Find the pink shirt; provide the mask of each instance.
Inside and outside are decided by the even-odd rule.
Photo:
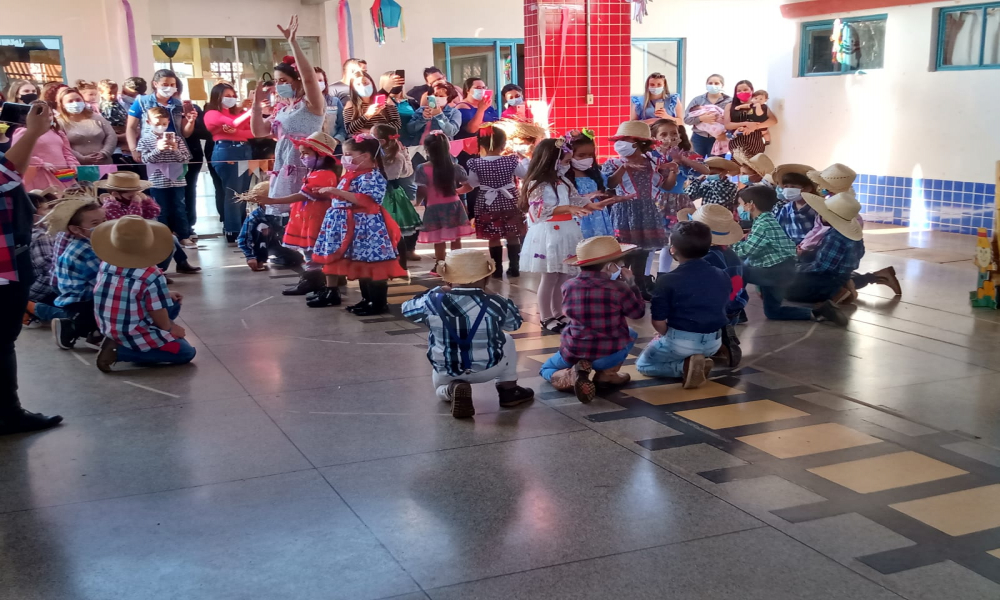
[[[238,125],[234,125],[234,121],[243,114],[233,116],[228,110],[224,111],[216,110],[209,110],[204,113],[204,120],[206,127],[211,133],[215,141],[224,141],[243,142],[247,141],[253,137],[250,125],[251,118],[246,118],[243,122]],[[233,133],[227,133],[222,130],[224,125],[237,128],[237,131]]]
[[[24,176],[23,183],[25,190],[44,189],[53,185],[63,188],[69,187],[75,180],[60,182],[45,165],[49,165],[54,171],[79,166],[79,162],[72,151],[67,137],[64,133],[50,129],[38,139],[34,147],[29,165],[36,168]],[[11,142],[16,143],[22,137],[26,129],[22,127],[14,131]]]

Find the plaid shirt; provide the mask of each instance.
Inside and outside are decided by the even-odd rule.
[[[841,275],[850,274],[859,267],[861,259],[865,252],[864,241],[855,241],[849,239],[835,229],[831,227],[824,236],[816,252],[815,258],[810,262],[800,265],[799,270],[805,272],[830,273]]]
[[[47,233],[46,229],[36,227],[33,232],[29,252],[35,278],[29,290],[29,298],[34,301],[43,301],[49,296],[57,292],[51,284],[51,278],[53,263],[53,238]]]
[[[404,317],[415,322],[427,324],[430,330],[427,355],[435,371],[457,377],[467,373],[462,367],[459,342],[445,323],[445,319],[459,336],[466,336],[486,302],[487,312],[478,329],[474,332],[470,351],[471,365],[468,372],[480,372],[496,366],[504,357],[503,349],[505,342],[504,331],[514,331],[521,327],[523,320],[518,308],[510,299],[494,294],[489,294],[478,288],[454,288],[448,293],[435,288],[404,303],[402,309]],[[431,296],[437,294],[440,298],[442,311],[439,313]]]
[[[607,273],[584,271],[562,285],[563,311],[570,319],[570,323],[561,334],[560,354],[568,362],[574,363],[580,360],[595,360],[618,352],[625,348],[631,340],[627,318],[640,319],[645,315],[646,304],[636,286],[630,286],[622,281],[612,281]]]
[[[53,289],[58,291],[58,279],[55,267],[59,258],[65,251],[69,243],[73,238],[68,232],[62,231],[56,234],[53,244],[52,261],[52,267],[50,270],[50,284]]]
[[[94,305],[95,315],[101,332],[122,346],[141,352],[159,348],[175,340],[170,333],[157,327],[150,316],[152,311],[171,307],[174,303],[169,295],[165,278],[156,266],[144,269],[119,267],[103,262],[100,266],[94,291]]]
[[[158,150],[157,145],[159,137],[152,133],[146,133],[140,137],[135,148],[141,153],[142,161],[147,164],[147,170],[148,180],[154,188],[186,187],[187,162],[191,161],[191,154],[184,140],[178,135],[177,150]]]
[[[81,238],[73,238],[69,243],[64,252],[57,258],[55,271],[58,284],[59,297],[55,301],[56,305],[61,307],[80,302],[84,302],[92,300],[94,293],[94,285],[101,262],[94,252],[89,239]]]
[[[774,266],[790,259],[796,258],[796,245],[788,236],[772,214],[769,212],[758,215],[753,221],[752,227],[746,239],[731,246],[732,250],[739,256],[744,259],[748,265],[763,268]]]
[[[13,164],[0,153],[0,279],[11,281],[18,281],[14,256],[15,249],[14,232],[13,198],[11,192],[21,184],[21,176],[15,169]]]
[[[812,229],[815,224],[816,213],[807,203],[800,209],[795,206],[796,202],[789,202],[783,205],[778,212],[774,213],[777,220],[791,240],[797,245],[801,242]]]

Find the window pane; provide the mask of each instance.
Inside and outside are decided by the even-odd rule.
[[[866,21],[850,24],[855,29],[860,40],[860,60],[859,69],[881,69],[884,64],[884,44],[886,23],[883,19],[876,21]]]
[[[460,87],[464,84],[465,80],[471,77],[479,78],[485,81],[490,89],[495,85],[496,77],[496,71],[494,50],[493,46],[460,46],[450,45],[451,63],[451,73],[447,73],[449,81]]]
[[[61,47],[59,38],[23,38],[0,37],[0,89],[6,90],[11,79],[27,79],[42,84],[52,81],[64,81],[61,60]]]
[[[1000,64],[1000,6],[986,8],[986,30],[983,60],[983,65],[996,65]]]
[[[434,65],[444,73],[447,73],[446,64],[446,58],[445,43],[434,43],[433,47]]]
[[[872,20],[868,21],[845,21],[836,32],[832,25],[827,27],[806,28],[806,60],[805,74],[818,73],[852,72],[857,70],[882,68],[884,63],[885,20]]]
[[[515,83],[517,83],[523,87],[525,84],[525,61],[524,44],[516,44],[517,60],[517,77]]]
[[[982,35],[982,10],[948,12],[944,16],[944,22],[942,64],[955,66],[978,65],[980,58],[980,51]]]
[[[807,30],[807,73],[828,73],[841,70],[839,66],[834,64],[832,56],[833,44],[831,38],[833,31],[832,27],[823,29],[813,29]]]
[[[677,93],[680,87],[679,68],[679,41],[651,41],[637,42],[633,41],[631,45],[631,65],[630,90],[637,95],[642,93],[646,79],[651,73],[659,73],[665,76],[671,93]]]
[[[501,68],[500,73],[500,82],[501,90],[503,86],[514,82],[513,64],[510,50],[510,46],[501,45],[500,48]],[[493,82],[487,82],[490,87],[494,86]],[[497,91],[499,94],[499,89]]]

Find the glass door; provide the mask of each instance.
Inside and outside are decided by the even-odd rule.
[[[511,83],[519,84],[523,79],[524,49],[523,40],[511,39],[435,39],[433,44],[435,65],[445,73],[452,84],[461,87],[467,78],[476,77],[484,80],[491,89],[495,90],[497,96],[504,85]]]

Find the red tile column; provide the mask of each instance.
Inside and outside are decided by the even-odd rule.
[[[588,127],[596,131],[600,157],[605,158],[612,153],[608,137],[613,135],[620,123],[629,118],[630,43],[631,38],[630,3],[618,0],[525,0],[525,91],[537,119],[541,121],[545,111],[533,108],[541,101],[549,108],[546,117],[553,133]],[[588,49],[590,53],[590,65],[588,71]],[[590,32],[588,45],[588,14]]]

